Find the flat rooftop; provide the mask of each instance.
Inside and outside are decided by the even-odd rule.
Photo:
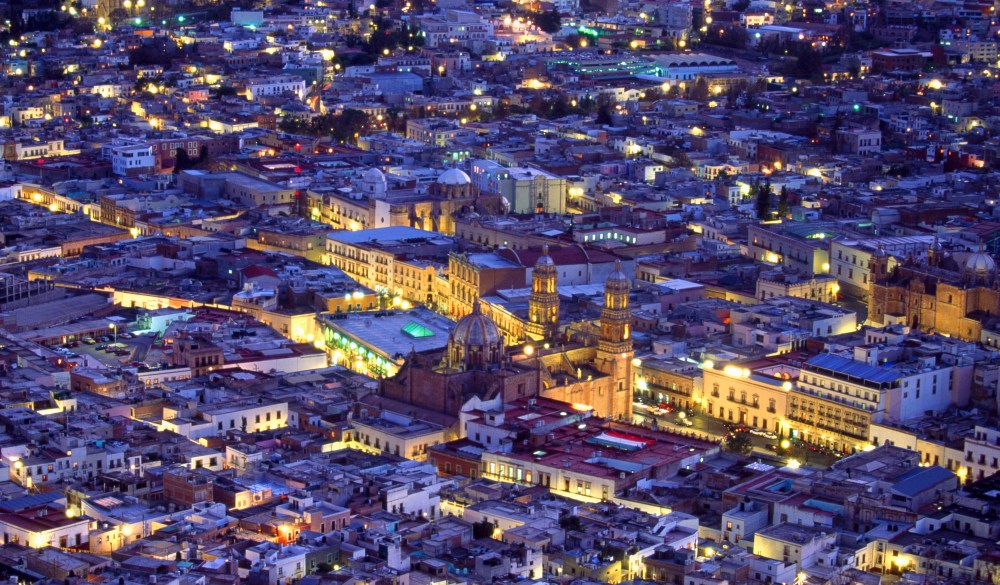
[[[370,347],[378,349],[388,356],[407,355],[412,350],[419,353],[440,350],[447,346],[449,335],[455,324],[446,318],[423,307],[419,307],[406,311],[378,313],[351,313],[336,315],[325,315],[323,319],[327,326]]]

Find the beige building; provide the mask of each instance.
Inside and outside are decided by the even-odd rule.
[[[384,453],[399,456],[418,461],[426,461],[429,447],[440,444],[455,438],[442,427],[435,424],[394,413],[384,412],[380,417],[370,418],[355,418],[352,422],[354,429],[352,447],[368,452],[377,454]]]
[[[771,298],[786,296],[819,301],[825,303],[835,303],[841,287],[836,279],[828,275],[818,275],[810,277],[803,277],[796,275],[783,274],[769,275],[764,274],[757,280],[756,289],[756,297],[761,301]]]
[[[364,287],[391,298],[398,305],[403,299],[437,308],[439,300],[436,296],[436,278],[444,268],[446,255],[454,246],[455,241],[440,234],[402,226],[397,226],[354,232],[334,232],[327,235],[325,264],[338,267]],[[441,262],[433,261],[438,255],[442,258]]]
[[[798,376],[798,370],[788,365],[768,360],[759,360],[754,362],[734,363],[724,365],[706,364],[703,370],[703,396],[701,400],[704,414],[723,421],[772,432],[783,434],[789,394],[792,386],[791,380]]]

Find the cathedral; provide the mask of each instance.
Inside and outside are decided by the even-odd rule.
[[[604,303],[599,320],[599,339],[595,346],[561,339],[556,266],[546,252],[537,261],[532,280],[532,290],[529,302],[529,326],[534,336],[544,341],[540,347],[528,347],[514,356],[505,346],[499,329],[490,317],[482,312],[479,300],[474,303],[472,312],[459,320],[452,331],[444,355],[420,355],[412,353],[396,375],[381,381],[379,393],[387,398],[455,417],[469,400],[476,398],[487,400],[499,397],[505,402],[539,396],[591,407],[597,416],[626,420],[631,418],[634,376],[630,302],[631,281],[618,264],[605,283]]]
[[[982,341],[984,331],[994,330],[1000,313],[1000,284],[994,259],[980,247],[976,253],[952,255],[942,250],[936,239],[928,251],[926,264],[909,259],[889,270],[889,257],[881,248],[872,256],[872,280],[869,298],[869,323],[877,326],[897,324],[954,337],[967,341]]]

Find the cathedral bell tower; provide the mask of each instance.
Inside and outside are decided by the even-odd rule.
[[[631,283],[627,275],[622,271],[620,260],[616,260],[615,269],[609,276],[605,283],[604,304],[600,317],[600,334],[598,340],[596,366],[613,379],[610,415],[614,418],[631,419],[633,387],[633,368],[632,361],[634,354],[631,337],[631,312],[629,306],[629,296],[631,289]]]
[[[535,265],[532,276],[532,289],[529,301],[529,315],[528,332],[547,340],[554,340],[559,334],[559,299],[557,289],[557,268],[548,253],[548,246],[545,245]]]

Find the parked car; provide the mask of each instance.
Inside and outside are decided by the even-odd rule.
[[[84,344],[92,345],[96,343],[95,339],[91,337],[88,337],[83,340]]]

